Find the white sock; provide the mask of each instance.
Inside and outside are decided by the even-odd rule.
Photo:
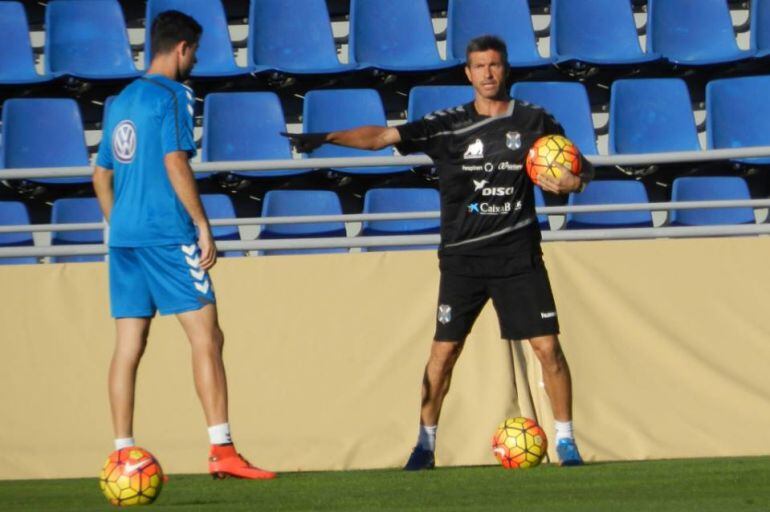
[[[421,425],[419,430],[418,441],[418,445],[424,450],[435,451],[435,443],[436,439],[437,425],[429,426]]]
[[[572,421],[561,422],[559,421],[554,421],[556,432],[556,442],[562,439],[573,439],[573,426]]]
[[[232,442],[230,431],[229,423],[224,423],[216,425],[208,427],[208,432],[211,444],[221,445],[233,443]]]
[[[129,447],[135,446],[135,441],[133,437],[129,437],[127,438],[116,438],[114,441],[115,449],[118,450]]]

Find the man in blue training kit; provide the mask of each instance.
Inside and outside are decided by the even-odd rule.
[[[252,466],[233,448],[228,421],[227,384],[222,355],[224,337],[218,323],[216,303],[212,282],[207,272],[216,262],[216,249],[209,222],[202,206],[189,160],[196,152],[193,136],[193,91],[182,83],[193,69],[202,28],[194,19],[177,11],[167,11],[157,16],[151,27],[152,62],[147,74],[126,87],[109,107],[92,182],[104,214],[110,225],[109,260],[111,311],[116,321],[117,339],[109,373],[109,389],[116,449],[133,446],[133,418],[136,372],[146,345],[151,320],[157,311],[177,316],[191,344],[196,390],[204,410],[211,444],[208,470],[216,478],[231,476],[250,479],[274,479],[275,473]]]

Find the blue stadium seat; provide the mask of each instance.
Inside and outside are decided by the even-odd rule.
[[[147,28],[151,27],[152,20],[160,13],[167,10],[177,10],[191,16],[204,28],[197,53],[197,62],[192,72],[192,77],[225,77],[243,75],[250,72],[250,68],[242,68],[236,64],[232,44],[229,33],[227,21],[221,0],[148,0],[146,12]],[[148,68],[151,56],[150,38],[145,39],[145,63]]]
[[[739,177],[684,177],[673,180],[672,201],[739,200],[750,200],[750,194],[746,181]],[[692,226],[703,225],[748,224],[755,223],[755,217],[752,208],[720,208],[718,209],[705,209],[675,210],[671,212],[671,224]]]
[[[733,148],[770,145],[770,99],[767,94],[770,89],[770,76],[747,77],[715,80],[708,83],[706,90],[707,148],[712,149]],[[751,159],[739,159],[738,161],[751,164],[770,164],[770,158],[755,158]]]
[[[236,215],[232,201],[229,196],[222,194],[202,194],[201,199],[204,209],[209,219],[235,219]],[[217,226],[212,228],[212,232],[216,240],[239,240],[240,238],[238,227],[233,225],[226,226]]]
[[[534,189],[535,207],[539,209],[546,206],[542,189],[535,185]],[[541,230],[550,230],[550,223],[547,215],[542,214],[538,214],[537,217],[539,226]]]
[[[297,74],[329,74],[353,71],[359,67],[355,64],[341,64],[337,56],[337,51],[325,0],[251,0],[248,48],[250,62],[255,65],[257,70],[268,69]]]
[[[512,67],[517,68],[539,67],[551,64],[551,59],[542,58],[538,51],[529,8],[527,0],[450,0],[448,6],[447,33],[447,57],[464,62],[466,57],[466,46],[470,40],[481,35],[494,34],[502,38],[507,45],[509,62]]]
[[[386,125],[386,119],[384,109],[377,91],[369,89],[340,89],[336,90],[315,90],[307,93],[304,100],[303,113],[303,133],[324,132],[348,129],[364,125]],[[377,151],[355,149],[326,144],[309,154],[312,158],[394,156],[392,148],[387,148]],[[410,167],[375,167],[371,168],[350,168],[338,169],[342,172],[354,174],[382,174],[407,171]]]
[[[2,161],[0,161],[0,168],[17,168],[83,166],[89,166],[88,151],[85,142],[82,121],[77,103],[71,99],[28,99],[9,99],[4,102],[2,111],[3,143]],[[52,184],[77,184],[90,183],[90,177],[71,177],[69,178],[41,178],[30,181]]]
[[[751,24],[750,31],[751,45],[751,49],[756,52],[756,57],[761,58],[767,57],[770,53],[770,1],[766,0],[752,0],[750,20]]]
[[[648,63],[659,60],[660,56],[654,53],[645,53],[640,46],[630,2],[626,0],[552,0],[550,39],[551,56],[559,63],[574,61],[600,66],[629,65]]]
[[[271,92],[235,92],[231,93],[209,93],[204,101],[203,137],[202,144],[202,162],[214,161],[279,160],[293,158],[289,140],[279,134],[287,129],[283,111],[278,95]],[[233,171],[239,175],[249,177],[269,177],[298,175],[309,171],[301,170],[251,171]]]
[[[699,66],[734,62],[752,57],[754,52],[740,50],[737,44],[729,10],[726,0],[699,0],[695,3],[691,0],[649,0],[648,10],[647,47],[649,51],[658,53],[673,63],[682,65]]]
[[[701,150],[687,85],[680,79],[646,79],[616,80],[611,87],[609,146],[609,152],[615,154],[625,154],[677,151],[696,151]]]
[[[564,129],[567,136],[577,145],[581,152],[587,155],[597,154],[596,139],[587,92],[583,84],[575,82],[520,82],[513,85],[510,93],[513,98],[531,103],[542,107],[557,119]]]
[[[590,205],[644,203],[648,203],[648,197],[644,186],[641,182],[635,181],[605,180],[595,180],[588,184],[583,192],[578,194],[570,194],[568,202],[569,206]],[[627,211],[624,212],[568,213],[566,217],[566,229],[591,229],[614,228],[647,227],[653,227],[651,211]]]
[[[335,193],[330,191],[294,190],[274,190],[266,193],[263,203],[262,217],[275,217],[317,215],[342,215],[342,210],[339,199]],[[345,225],[341,222],[327,222],[323,223],[275,224],[263,226],[258,238],[265,239],[319,238],[326,237],[346,237]],[[345,247],[334,249],[293,249],[269,250],[261,251],[265,255],[292,254],[343,253],[349,252]]]
[[[455,107],[473,101],[474,97],[474,92],[472,86],[441,85],[435,86],[415,86],[410,89],[407,114],[407,121],[412,122],[420,119],[427,114],[439,110]]]
[[[46,21],[45,64],[47,72],[64,74],[89,80],[110,80],[135,78],[140,74],[135,67],[121,7],[117,0],[54,0],[49,2],[46,11]]]
[[[67,198],[54,201],[51,216],[51,224],[80,223],[94,223],[103,221],[103,216],[96,198]],[[52,232],[52,245],[100,244],[104,241],[102,228],[95,230]],[[104,261],[104,255],[76,255],[74,256],[58,256],[51,259],[52,263]]]
[[[14,225],[20,226],[30,224],[30,218],[26,207],[22,202],[14,201],[0,201],[0,224],[5,226]],[[30,246],[34,245],[32,234],[28,232],[24,233],[0,233],[0,247],[9,247]],[[12,258],[0,258],[0,265],[19,264],[33,264],[37,263],[37,259],[33,257],[16,257]]]
[[[34,84],[49,81],[55,76],[47,75],[41,76],[36,72],[35,65],[30,39],[27,18],[22,4],[18,2],[2,1],[0,5],[0,84],[9,85],[22,84]]]
[[[442,60],[439,55],[428,5],[425,0],[390,0],[386,2],[379,0],[351,0],[349,48],[352,62],[391,72],[417,72],[437,70],[455,66],[460,63],[452,59]]]
[[[222,194],[202,194],[201,199],[205,212],[210,220],[219,219],[235,219],[237,216],[232,201],[229,196]],[[240,240],[240,235],[238,227],[233,225],[219,226],[212,227],[212,232],[216,241]],[[228,257],[238,257],[244,255],[243,251],[224,251],[219,254]]]
[[[367,214],[404,212],[439,211],[440,196],[437,190],[430,188],[381,188],[368,190],[364,198],[364,206],[363,213]],[[365,221],[362,226],[362,236],[388,236],[417,235],[439,233],[440,219],[430,219],[399,220],[387,221]],[[436,249],[436,246],[396,246],[392,247],[371,247],[361,249],[367,252],[395,250],[407,250]]]

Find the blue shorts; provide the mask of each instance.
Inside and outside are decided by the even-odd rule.
[[[196,243],[188,245],[177,245],[142,247],[109,247],[109,266],[111,311],[113,318],[134,318],[153,317],[157,310],[163,315],[174,314],[197,310],[207,305],[216,303],[212,282],[207,272],[199,267],[200,251]]]

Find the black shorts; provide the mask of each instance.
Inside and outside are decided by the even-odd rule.
[[[542,260],[536,257],[534,262],[519,272],[501,277],[481,276],[468,276],[442,270],[440,283],[435,340],[460,342],[464,341],[481,311],[491,297],[498,317],[502,339],[527,339],[538,336],[559,334],[559,327],[555,304],[547,272]]]

